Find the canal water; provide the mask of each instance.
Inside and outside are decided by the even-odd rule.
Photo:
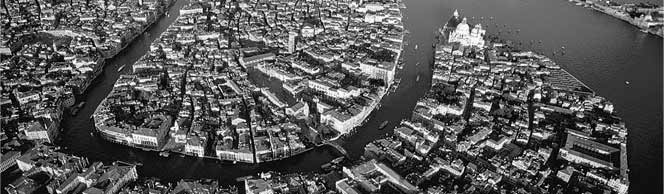
[[[521,44],[523,48],[545,53],[582,81],[615,104],[618,115],[624,119],[630,131],[628,148],[631,173],[631,191],[635,193],[661,193],[662,151],[662,38],[645,34],[628,24],[612,17],[574,5],[564,0],[502,0],[496,1],[474,0],[407,0],[407,9],[403,11],[405,27],[412,33],[406,35],[407,44],[403,55],[406,66],[398,75],[402,80],[401,86],[392,94],[385,96],[382,108],[374,112],[364,126],[360,127],[355,135],[344,140],[342,144],[352,158],[358,158],[363,152],[363,146],[374,139],[386,136],[399,121],[409,117],[416,102],[430,86],[431,79],[432,45],[435,30],[445,23],[456,8],[472,23],[482,22],[488,33]],[[174,156],[165,159],[157,154],[110,143],[91,135],[93,124],[90,116],[101,101],[111,90],[113,84],[120,74],[117,70],[122,64],[132,64],[148,51],[150,43],[162,33],[176,18],[178,9],[186,3],[180,0],[170,9],[170,17],[164,17],[148,30],[149,37],[140,37],[123,52],[113,59],[83,98],[87,103],[77,116],[65,118],[61,146],[71,153],[88,157],[92,160],[110,161],[119,160],[140,162],[144,165],[138,169],[141,176],[154,176],[166,181],[176,181],[182,178],[213,178],[227,184],[233,183],[235,178],[263,171],[298,172],[318,170],[320,166],[338,156],[331,148],[319,148],[288,159],[258,165],[246,164],[233,164],[211,160]],[[566,49],[566,54],[552,56],[553,51],[559,51],[563,45]],[[377,130],[382,121],[390,121],[385,130]]]

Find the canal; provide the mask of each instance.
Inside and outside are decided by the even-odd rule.
[[[601,95],[611,100],[630,130],[628,149],[631,172],[631,192],[642,193],[662,193],[654,186],[662,182],[662,113],[662,38],[642,33],[629,24],[594,11],[579,7],[563,0],[507,0],[495,1],[473,0],[407,0],[407,9],[403,11],[405,27],[412,33],[406,35],[407,44],[403,55],[406,66],[398,74],[403,80],[397,91],[384,97],[382,108],[374,112],[364,126],[360,127],[355,135],[344,140],[342,145],[354,159],[363,153],[363,146],[374,139],[386,136],[399,121],[409,117],[416,102],[430,86],[431,79],[432,45],[434,38],[434,31],[450,17],[455,8],[472,23],[482,22],[488,33],[521,44],[523,48],[545,53]],[[336,152],[326,147],[316,149],[291,158],[257,165],[251,164],[233,164],[212,160],[173,156],[164,159],[157,154],[110,143],[91,135],[93,124],[90,116],[101,101],[111,90],[120,73],[116,70],[123,64],[132,64],[148,51],[150,43],[155,39],[174,21],[185,1],[179,0],[170,10],[170,17],[163,17],[147,31],[150,36],[140,37],[117,56],[110,60],[103,73],[88,90],[83,98],[87,103],[76,117],[67,117],[63,122],[62,146],[70,153],[88,157],[92,160],[109,161],[119,160],[140,162],[144,165],[138,169],[141,176],[154,176],[166,181],[175,181],[182,178],[213,178],[227,184],[233,183],[236,177],[251,175],[261,171],[300,172],[318,170],[320,166],[336,157]],[[552,52],[559,50],[562,46],[566,46],[566,54],[552,56]],[[385,130],[378,130],[378,126],[385,120],[390,121]],[[625,81],[630,81],[631,85],[625,85]]]

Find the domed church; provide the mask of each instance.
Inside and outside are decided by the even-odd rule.
[[[449,20],[445,27],[447,32],[449,33],[448,38],[448,42],[451,43],[457,42],[464,46],[474,46],[478,47],[483,48],[485,44],[484,37],[486,31],[482,28],[480,24],[476,24],[472,30],[469,26],[465,17],[459,22],[459,14],[457,10],[455,10],[453,17]]]

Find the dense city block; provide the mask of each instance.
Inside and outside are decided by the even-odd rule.
[[[2,4],[2,40],[0,47],[1,124],[3,193],[137,193],[344,193],[627,193],[629,187],[627,157],[627,129],[612,104],[544,55],[518,49],[508,42],[489,37],[481,24],[472,24],[457,11],[436,30],[436,39],[428,45],[415,45],[413,50],[434,45],[431,82],[408,116],[386,128],[388,121],[383,121],[376,130],[386,129],[387,135],[369,140],[359,157],[351,157],[342,146],[345,138],[355,135],[381,105],[382,98],[394,94],[401,82],[400,70],[406,65],[402,60],[409,32],[402,23],[404,4],[401,0],[274,0],[190,0],[173,16],[169,10],[177,0],[4,0]],[[332,147],[341,154],[313,172],[281,172],[277,169],[236,178],[235,184],[227,184],[215,179],[195,178],[166,181],[140,174],[144,164],[137,161],[96,161],[67,151],[59,142],[59,135],[68,129],[59,125],[64,117],[78,114],[85,105],[86,92],[105,71],[105,64],[137,39],[150,38],[146,31],[156,22],[171,17],[175,20],[149,46],[147,53],[135,62],[118,67],[119,79],[113,79],[111,92],[87,116],[95,126],[84,132],[110,144],[157,154],[164,160],[185,157],[237,165],[262,165],[288,159],[315,149]],[[639,24],[651,27],[652,19],[642,19]]]

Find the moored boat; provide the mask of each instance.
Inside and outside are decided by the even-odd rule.
[[[386,125],[390,122],[388,121],[384,121],[384,123],[383,121],[379,127],[379,129],[382,129],[386,127]]]

